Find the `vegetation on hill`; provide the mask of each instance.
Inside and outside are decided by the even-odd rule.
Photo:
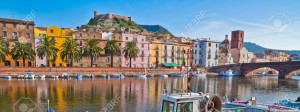
[[[173,37],[173,34],[170,33],[167,29],[160,25],[138,25],[141,27],[147,30],[148,31],[155,33],[162,34],[171,34],[169,35]]]
[[[269,49],[261,46],[254,43],[249,42],[245,42],[244,45],[250,52],[258,53],[263,52],[267,50],[281,51],[286,53],[289,54],[300,54],[300,50],[283,50]]]

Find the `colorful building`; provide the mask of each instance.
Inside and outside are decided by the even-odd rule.
[[[67,38],[73,39],[73,30],[66,28],[60,28],[56,26],[52,26],[47,28],[47,33],[46,31],[47,36],[53,38],[55,40],[56,44],[56,46],[59,50],[62,50],[61,46]],[[60,51],[57,54],[58,58],[54,61],[50,62],[50,65],[53,67],[59,66],[64,67],[69,66],[69,62],[65,61],[63,61],[60,57]]]
[[[11,19],[0,18],[0,36],[3,36],[9,43],[9,49],[12,49],[15,42],[22,42],[29,43],[32,45],[32,49],[34,49],[34,22],[30,21],[25,21],[21,20]],[[6,56],[6,61],[0,63],[0,66],[11,67],[18,67],[23,65],[23,62],[20,60],[13,60],[10,55]],[[28,67],[34,66],[35,65],[34,63],[36,62],[27,60],[25,62],[25,66]]]
[[[149,56],[150,54],[149,59],[149,67],[160,67],[162,62],[162,51],[161,53],[162,49],[162,42],[158,40],[154,40],[150,42],[149,45],[149,54],[150,52]]]
[[[209,38],[204,38],[201,40],[197,40],[194,44],[194,63],[196,66],[207,67],[217,66],[218,64],[219,46],[219,42],[214,40],[212,40]]]
[[[133,41],[137,43],[137,47],[138,47],[140,51],[138,55],[138,57],[132,59],[131,61],[132,67],[142,68],[149,67],[149,43],[150,42],[146,41],[146,37],[138,34],[136,34],[122,33],[121,48],[124,48],[127,42]],[[126,59],[124,55],[122,53],[121,63],[123,64],[120,66],[125,67],[129,67],[130,65],[129,59]]]

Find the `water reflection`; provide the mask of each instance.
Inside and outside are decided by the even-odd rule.
[[[92,111],[101,111],[104,107],[113,111],[125,111],[129,112],[152,111],[158,111],[160,103],[160,95],[162,92],[163,88],[172,89],[188,88],[186,84],[187,80],[186,78],[162,78],[154,77],[149,79],[126,78],[121,80],[117,79],[103,79],[97,78],[93,80],[85,79],[79,81],[74,79],[68,80],[10,80],[0,79],[0,112],[13,111],[13,105],[22,97],[27,97],[32,99],[38,106],[37,111],[45,111],[47,107],[47,99],[51,100],[49,105],[59,112],[67,111],[71,112]],[[279,100],[287,97],[292,99],[296,98],[300,91],[300,81],[285,79],[279,79],[272,77],[250,78],[228,78],[210,77],[202,78],[200,77],[191,79],[191,87],[194,92],[212,93],[224,96],[226,93],[230,99],[236,97],[239,99],[246,100],[252,96],[256,96],[259,103],[273,103]]]

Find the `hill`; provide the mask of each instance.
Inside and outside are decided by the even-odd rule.
[[[170,33],[167,29],[160,25],[138,25],[141,27],[147,30],[148,31],[155,33],[166,34],[170,34],[172,36],[174,35]]]
[[[284,52],[288,54],[300,54],[300,50],[283,50],[271,49],[263,47],[254,43],[249,42],[245,42],[244,45],[247,49],[251,52],[257,53],[262,52],[266,50],[271,50],[280,51]]]

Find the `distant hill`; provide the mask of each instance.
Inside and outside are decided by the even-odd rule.
[[[250,52],[258,53],[262,52],[266,50],[270,50],[269,48],[266,48],[261,46],[254,43],[249,42],[245,42],[244,45]],[[283,50],[271,49],[272,50],[281,51],[282,51],[288,54],[300,54],[300,50]]]
[[[172,36],[174,35],[170,33],[167,29],[160,25],[138,25],[141,27],[147,30],[148,31],[155,33],[166,34],[170,34]]]

